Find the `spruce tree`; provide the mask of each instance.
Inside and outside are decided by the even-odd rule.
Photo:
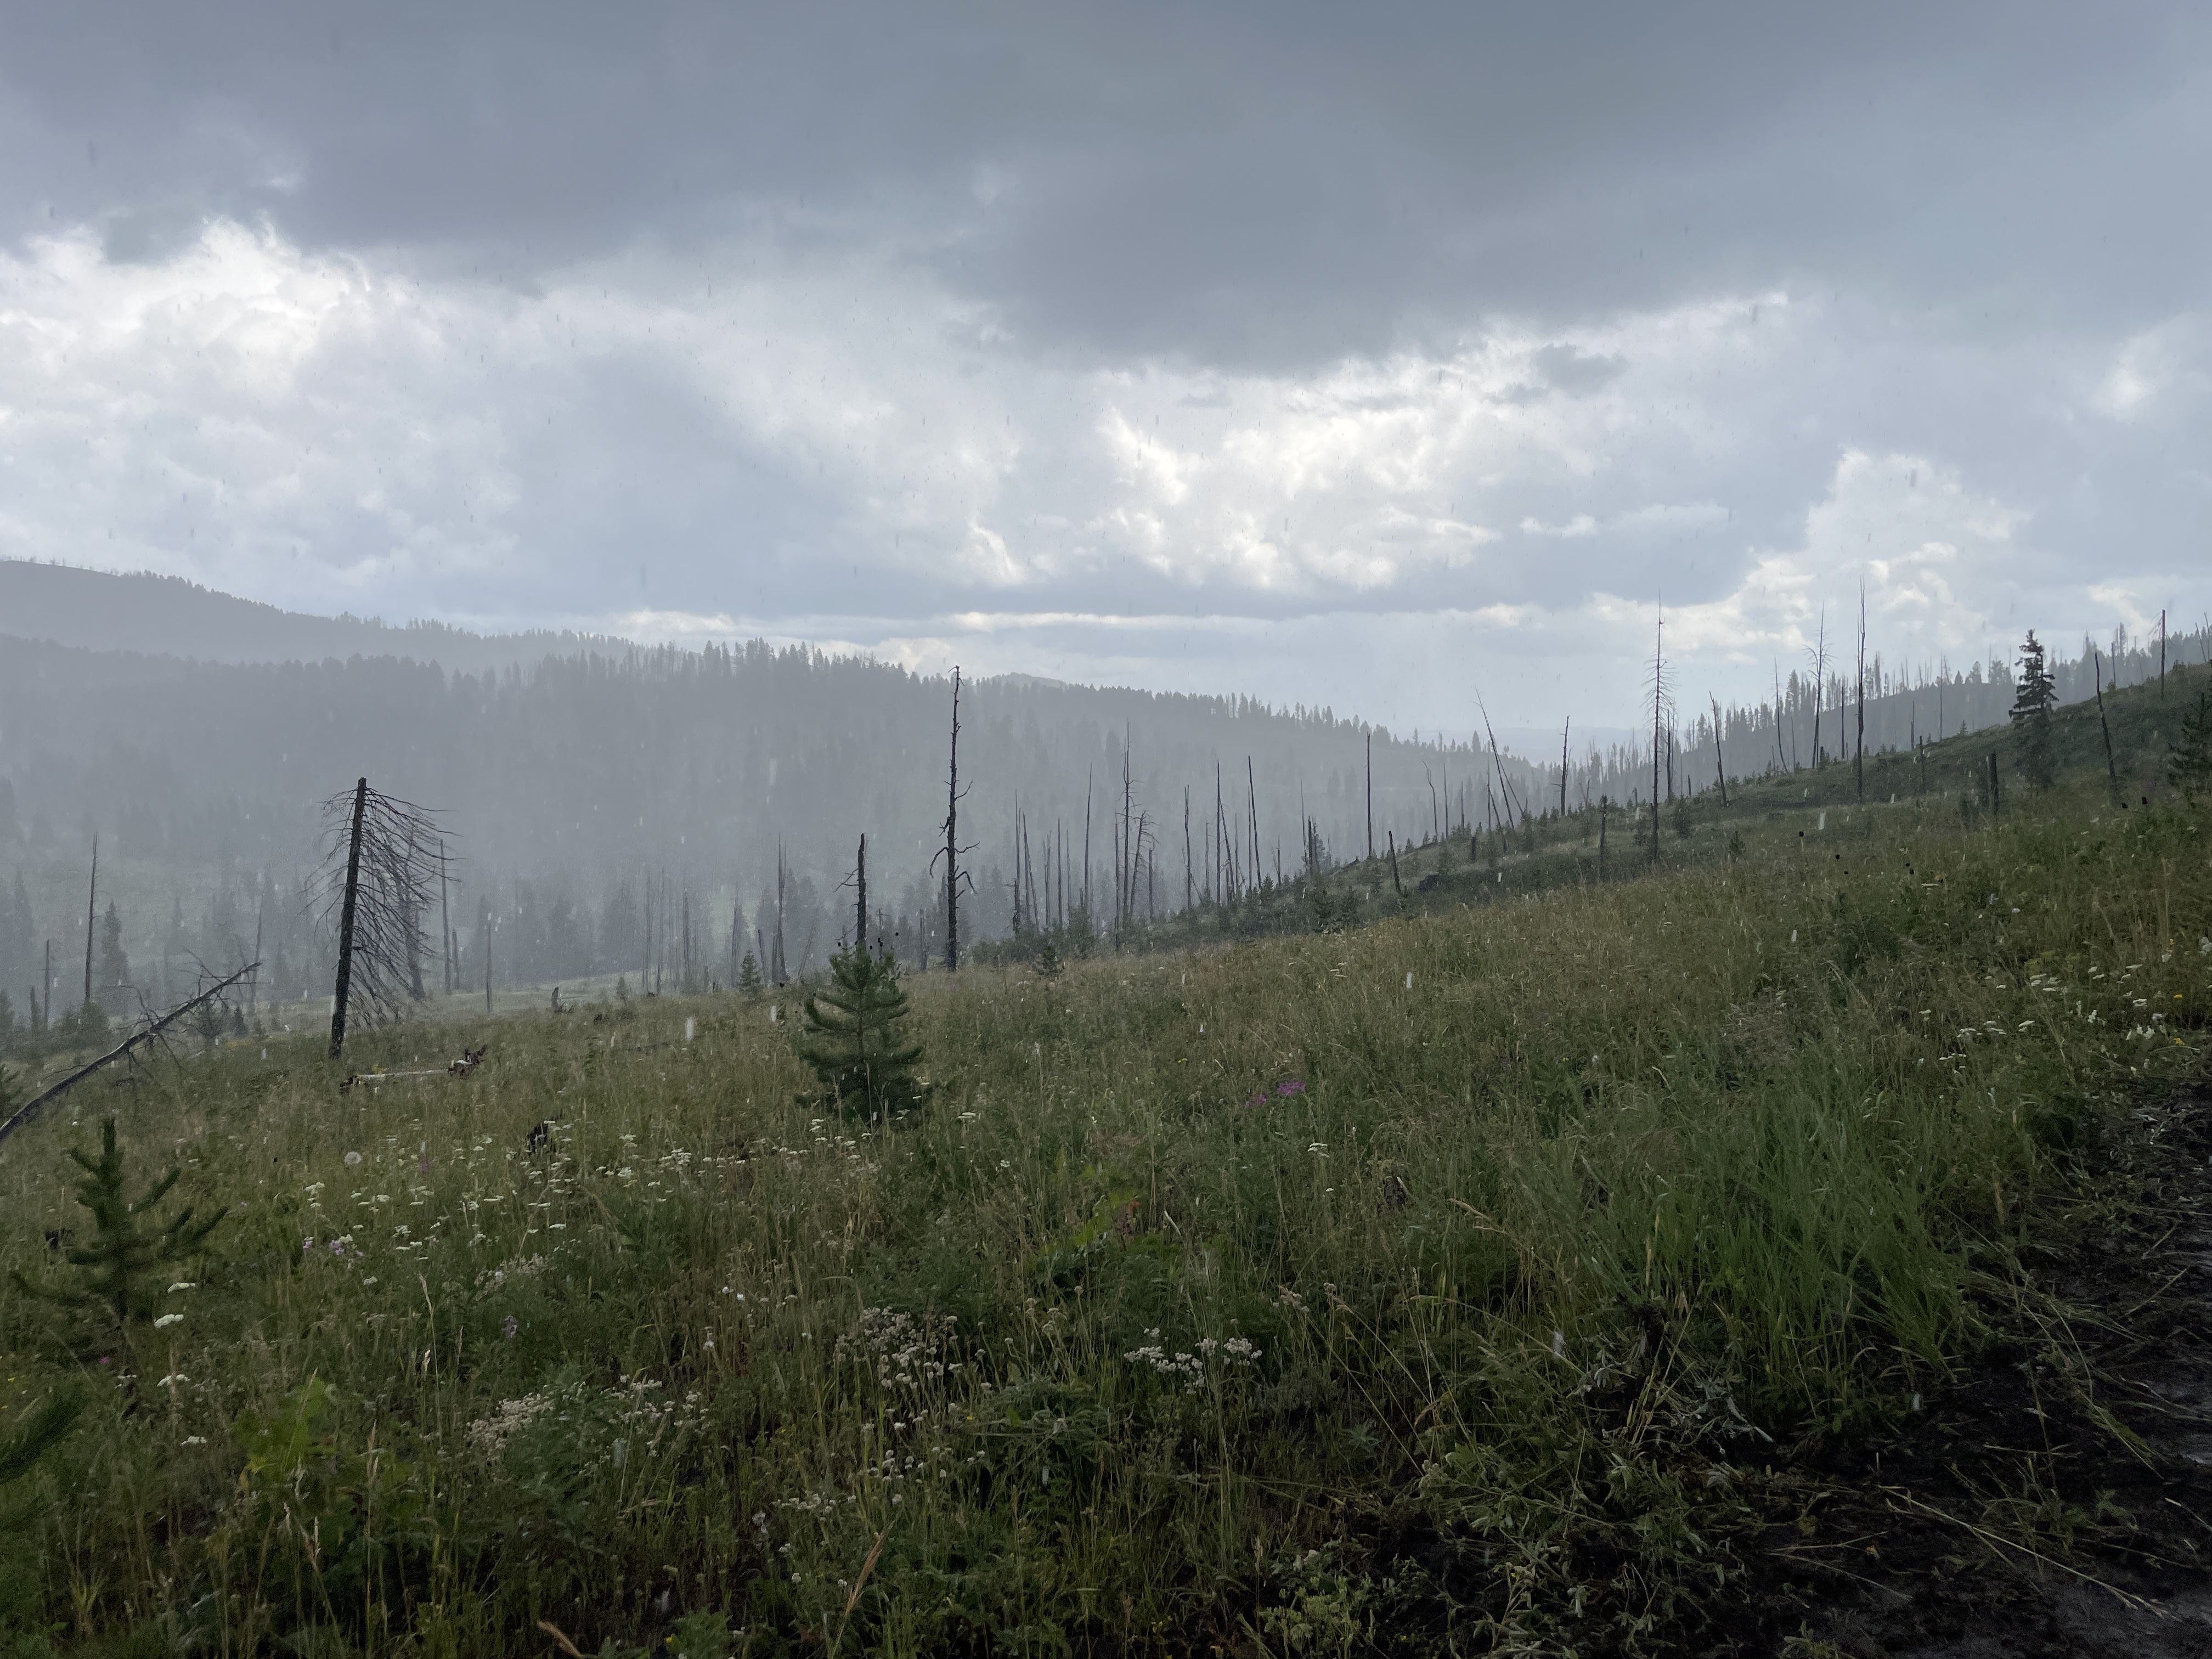
[[[1036,961],[1035,970],[1039,976],[1048,979],[1056,977],[1062,970],[1063,964],[1053,936],[1048,933],[1042,936]]]
[[[8,1489],[60,1445],[76,1428],[85,1403],[85,1395],[75,1388],[57,1389],[11,1432],[0,1432],[0,1632],[27,1621],[39,1600],[38,1571],[39,1553],[17,1541],[50,1514],[52,1506],[33,1497],[19,1500],[9,1497]],[[8,1650],[12,1652],[52,1651],[41,1644],[39,1650],[21,1646]]]
[[[2183,717],[2179,738],[2167,760],[2166,779],[2192,805],[2201,794],[2212,793],[2212,685],[2208,685],[2200,695],[2194,712]]]
[[[830,985],[805,1000],[803,1027],[793,1040],[797,1054],[817,1073],[821,1103],[871,1122],[885,1121],[895,1113],[917,1109],[926,1102],[929,1091],[915,1075],[921,1048],[902,1042],[900,1026],[908,1011],[908,996],[899,983],[896,961],[890,951],[874,952],[861,940],[830,958]]]
[[[26,1474],[74,1430],[85,1402],[84,1395],[72,1389],[65,1388],[55,1390],[14,1432],[0,1437],[0,1488]]]
[[[96,990],[125,991],[132,986],[131,967],[124,946],[122,925],[116,903],[112,898],[102,921],[99,962],[96,976]]]
[[[103,1121],[101,1151],[97,1158],[76,1147],[68,1155],[86,1174],[76,1188],[76,1201],[93,1214],[97,1232],[91,1244],[69,1249],[65,1261],[85,1273],[86,1289],[61,1289],[34,1285],[18,1272],[10,1275],[19,1290],[27,1295],[73,1310],[103,1305],[123,1328],[153,1319],[161,1271],[198,1254],[227,1212],[227,1207],[197,1221],[189,1205],[167,1221],[142,1225],[142,1218],[166,1197],[179,1176],[173,1166],[135,1201],[126,1197],[124,1160],[117,1146],[115,1119]]]
[[[2019,658],[2021,672],[2009,717],[2017,738],[2018,769],[2033,787],[2050,788],[2056,781],[2056,761],[2052,714],[2057,700],[2056,685],[2047,669],[2045,647],[2030,629]]]
[[[747,951],[743,956],[737,981],[737,989],[748,1000],[757,1000],[764,983],[753,952]]]

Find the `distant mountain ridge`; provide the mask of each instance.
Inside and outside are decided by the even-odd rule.
[[[299,614],[152,572],[115,573],[20,560],[0,560],[0,635],[92,649],[126,651],[222,664],[310,662],[356,656],[402,658],[471,672],[584,651],[623,652],[632,642],[613,636],[541,629],[511,635],[481,635],[440,623],[416,621],[398,627],[375,618]]]

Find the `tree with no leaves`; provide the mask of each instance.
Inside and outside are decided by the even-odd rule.
[[[365,777],[324,803],[325,852],[319,886],[322,913],[337,922],[337,955],[329,1056],[340,1057],[353,1005],[358,999],[372,1024],[398,1018],[408,1000],[422,998],[420,965],[426,948],[423,921],[447,868],[442,840],[431,811],[372,789]]]

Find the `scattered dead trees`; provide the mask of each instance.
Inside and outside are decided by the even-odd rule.
[[[372,788],[365,777],[324,803],[325,844],[320,895],[322,915],[337,922],[337,950],[328,1056],[341,1056],[349,1018],[357,1005],[372,1024],[398,1018],[408,1001],[423,998],[421,964],[428,948],[423,923],[445,878],[448,864],[434,813],[427,809]]]

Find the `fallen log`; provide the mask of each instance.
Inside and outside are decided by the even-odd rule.
[[[138,1046],[154,1040],[173,1024],[257,970],[259,964],[256,961],[184,1002],[125,1039],[123,1042],[47,1088],[0,1124],[0,1143],[29,1122],[45,1107],[80,1082]]]

